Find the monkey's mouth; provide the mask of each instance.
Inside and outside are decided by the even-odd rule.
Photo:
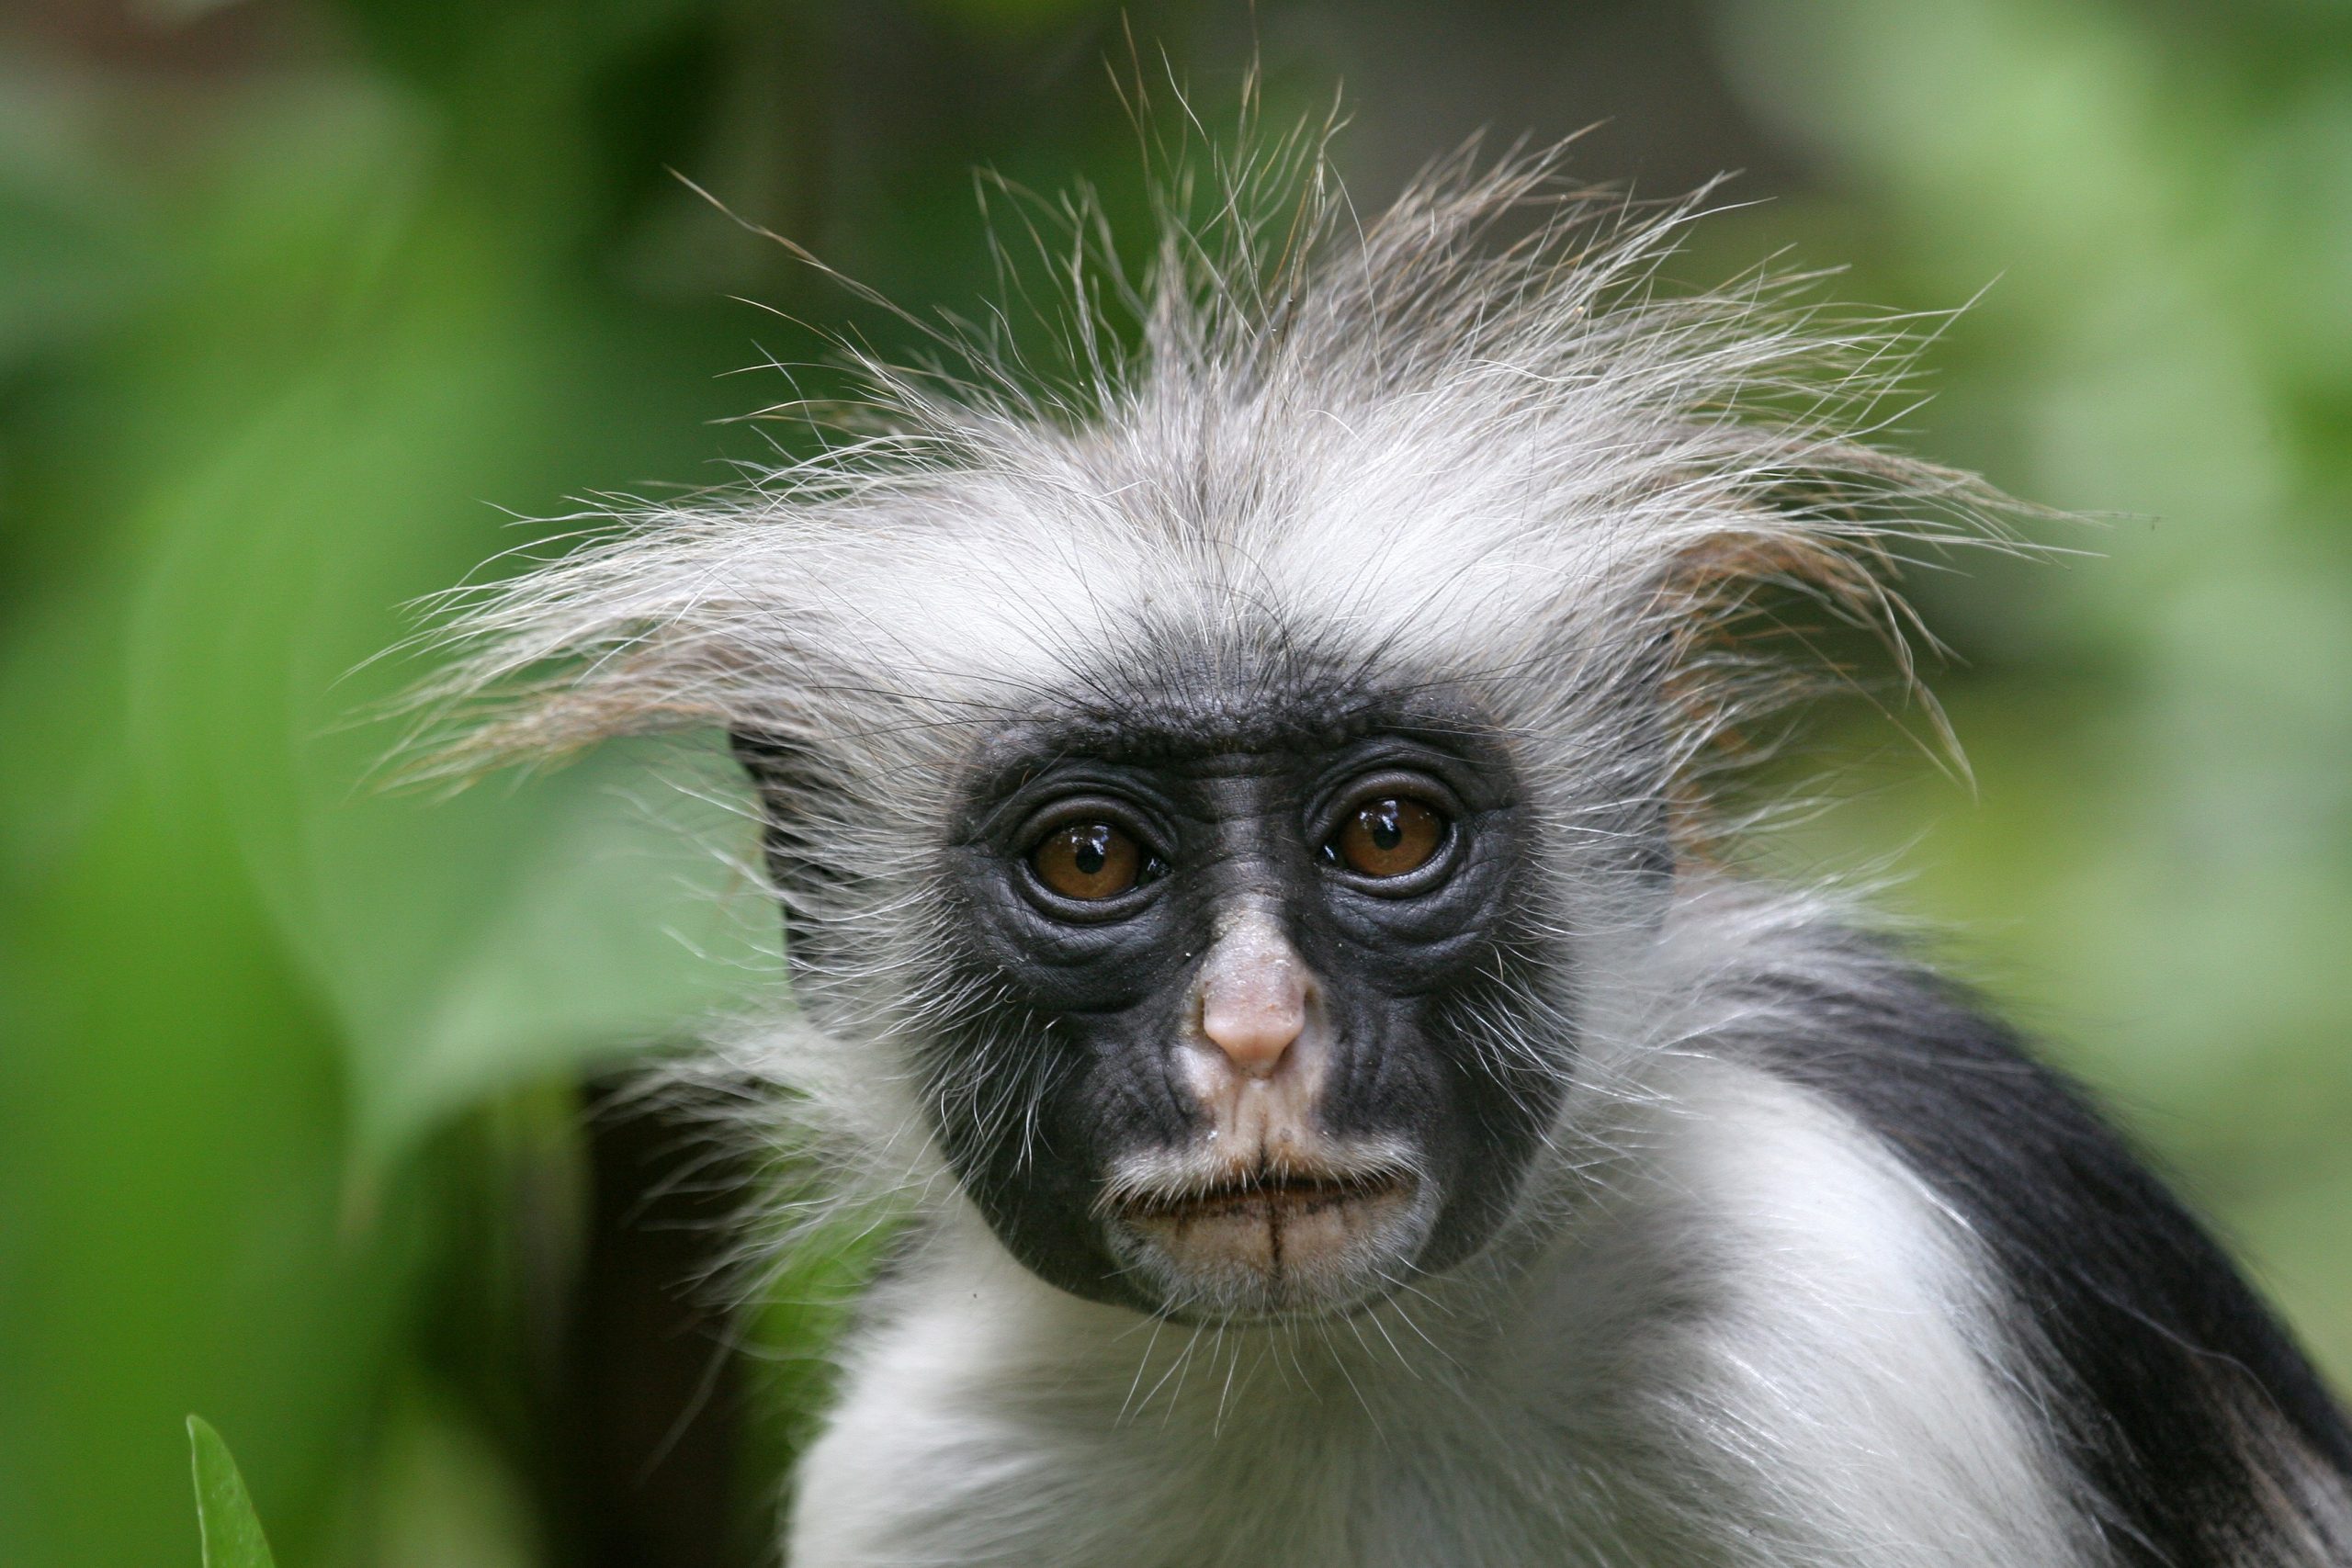
[[[1394,1171],[1326,1175],[1288,1171],[1252,1172],[1197,1190],[1137,1194],[1120,1205],[1124,1216],[1132,1223],[1184,1225],[1231,1219],[1269,1223],[1296,1222],[1348,1205],[1401,1199],[1410,1190],[1410,1179]]]
[[[1105,1206],[1115,1246],[1132,1269],[1151,1281],[1169,1310],[1186,1315],[1241,1317],[1343,1310],[1385,1293],[1404,1272],[1426,1232],[1430,1193],[1413,1171],[1382,1160],[1357,1167],[1324,1166],[1159,1173],[1160,1180],[1128,1179],[1116,1187]]]

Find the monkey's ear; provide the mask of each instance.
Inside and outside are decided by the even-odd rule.
[[[760,803],[763,861],[783,912],[788,959],[798,966],[820,962],[822,922],[811,916],[839,883],[839,872],[820,852],[810,824],[822,775],[820,763],[806,743],[756,728],[734,727],[728,731],[729,749],[752,782]]]
[[[1638,615],[1654,635],[1657,705],[1671,745],[1668,793],[1677,852],[1704,858],[1715,848],[1709,775],[1782,753],[1815,700],[1860,694],[1939,766],[1964,780],[1967,764],[1944,714],[1921,676],[1919,654],[1942,651],[1899,591],[1905,561],[1966,548],[2030,551],[2003,523],[2000,512],[2020,510],[1973,476],[1826,442],[1773,477],[1676,532],[1645,582]]]
[[[1914,649],[1935,644],[1896,588],[1905,560],[1972,549],[2033,553],[2008,521],[2026,514],[2056,516],[2015,502],[1975,475],[1840,440],[1813,438],[1782,454],[1769,451],[1775,434],[1769,429],[1732,434],[1704,434],[1687,443],[1700,459],[1697,470],[1677,482],[1718,488],[1723,503],[1698,510],[1690,525],[1669,530],[1653,582],[1662,622],[1676,630],[1678,664],[1776,624],[1771,612],[1799,598],[1879,641],[1906,684],[1915,681]]]
[[[793,740],[767,728],[752,728],[738,723],[727,729],[727,746],[756,789],[769,818],[769,830],[786,827],[780,816],[797,816],[819,776],[815,758],[805,740]]]
[[[1801,530],[1783,526],[1778,518],[1766,515],[1747,524],[1733,523],[1681,547],[1670,557],[1664,572],[1665,584],[1693,601],[1714,601],[1748,594],[1758,583],[1780,582],[1845,598],[1866,589],[1871,574],[1852,551]]]
[[[730,751],[756,785],[764,791],[771,784],[788,786],[805,776],[808,761],[808,747],[764,730],[734,726],[728,732]]]
[[[780,873],[779,855],[805,863],[809,857],[806,833],[821,773],[808,745],[767,730],[736,727],[728,731],[730,751],[744,770],[758,795],[762,807],[763,836],[772,872]]]

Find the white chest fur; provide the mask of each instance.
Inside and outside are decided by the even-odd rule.
[[[1521,1258],[1417,1289],[1353,1319],[1269,1329],[1193,1330],[1066,1298],[1023,1273],[974,1223],[930,1249],[854,1356],[847,1396],[799,1474],[790,1561],[797,1568],[989,1564],[1045,1568],[1478,1565],[1951,1568],[2097,1562],[2023,1416],[2029,1394],[1960,1234],[1900,1166],[1829,1107],[1747,1067],[1686,1058],[1638,1111],[1564,1140],[1553,1213],[1516,1244]]]

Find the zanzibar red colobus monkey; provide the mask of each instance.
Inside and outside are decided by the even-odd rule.
[[[786,933],[794,1006],[722,1049],[823,1168],[842,1212],[895,1220],[899,1239],[842,1351],[842,1393],[796,1475],[786,1556],[795,1568],[2263,1568],[2352,1562],[2352,1434],[2312,1368],[2218,1247],[2087,1105],[1977,1003],[1832,893],[1740,876],[1721,769],[1808,671],[1750,630],[1792,595],[1900,637],[1891,576],[1904,556],[1999,532],[2000,497],[1860,439],[1901,352],[1886,322],[1820,310],[1772,281],[1693,297],[1654,285],[1692,206],[1654,209],[1566,189],[1549,157],[1444,164],[1372,221],[1324,189],[1312,149],[1261,222],[1239,173],[1207,224],[1171,221],[1148,278],[1070,267],[1071,373],[1041,379],[981,341],[951,375],[866,362],[865,418],[822,452],[729,494],[649,507],[467,604],[451,693],[469,716],[452,765],[557,754],[621,731],[721,728],[750,777]]]

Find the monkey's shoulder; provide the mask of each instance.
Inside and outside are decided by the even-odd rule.
[[[1776,931],[1721,974],[1722,1051],[1837,1106],[1910,1170],[1958,1222],[1990,1277],[2004,1349],[2047,1388],[2068,1458],[2095,1490],[2109,1545],[2124,1562],[2177,1565],[2352,1561],[2352,1435],[2342,1409],[2286,1329],[2206,1228],[2079,1085],[2050,1066],[1978,995],[1936,972],[1897,943],[1825,922],[1800,922]]]

